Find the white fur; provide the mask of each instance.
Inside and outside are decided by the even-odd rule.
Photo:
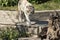
[[[21,13],[22,15],[21,11],[23,11],[26,19],[27,20],[26,24],[27,22],[27,25],[31,25],[31,24],[29,17],[30,13],[31,15],[31,11],[33,8],[31,10],[28,8],[26,8],[32,6],[33,7],[31,3],[30,3],[26,0],[19,0],[18,6],[19,16],[19,21],[22,22],[21,16],[22,18]]]

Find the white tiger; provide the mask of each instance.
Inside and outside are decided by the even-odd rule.
[[[19,18],[19,22],[24,22],[26,17],[26,22],[29,27],[31,24],[29,17],[30,14],[33,13],[34,13],[34,9],[33,5],[26,0],[19,0],[18,5]],[[24,15],[24,16],[23,17],[23,15]]]

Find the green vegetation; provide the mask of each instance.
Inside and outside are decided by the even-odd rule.
[[[18,30],[17,30],[13,28],[7,28],[5,29],[0,29],[0,40],[17,40],[18,36],[19,35]]]
[[[4,7],[0,6],[0,10],[17,10],[17,6],[16,6],[12,7],[14,6],[8,7],[10,6]]]
[[[12,6],[17,5],[18,1],[19,0],[0,0],[0,6]]]
[[[20,37],[25,37],[30,36],[24,31],[25,32],[22,31],[20,32],[16,29],[18,28],[8,27],[6,28],[0,28],[0,40],[16,40]]]
[[[48,1],[48,2],[40,4],[34,4],[36,10],[55,10],[58,9],[56,10],[60,9],[60,2],[58,2]]]
[[[60,0],[29,0],[29,2],[31,2],[34,6],[36,11],[37,10],[53,10],[60,9]],[[0,10],[17,10],[17,8],[18,0],[0,0]]]

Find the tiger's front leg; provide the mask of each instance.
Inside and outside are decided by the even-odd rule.
[[[31,24],[31,20],[30,22],[29,15],[31,13],[24,12],[26,18],[26,22],[27,26],[30,26]]]

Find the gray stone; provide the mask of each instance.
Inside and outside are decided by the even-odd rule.
[[[20,38],[17,40],[42,40],[39,38],[35,38],[29,37],[31,38]]]

